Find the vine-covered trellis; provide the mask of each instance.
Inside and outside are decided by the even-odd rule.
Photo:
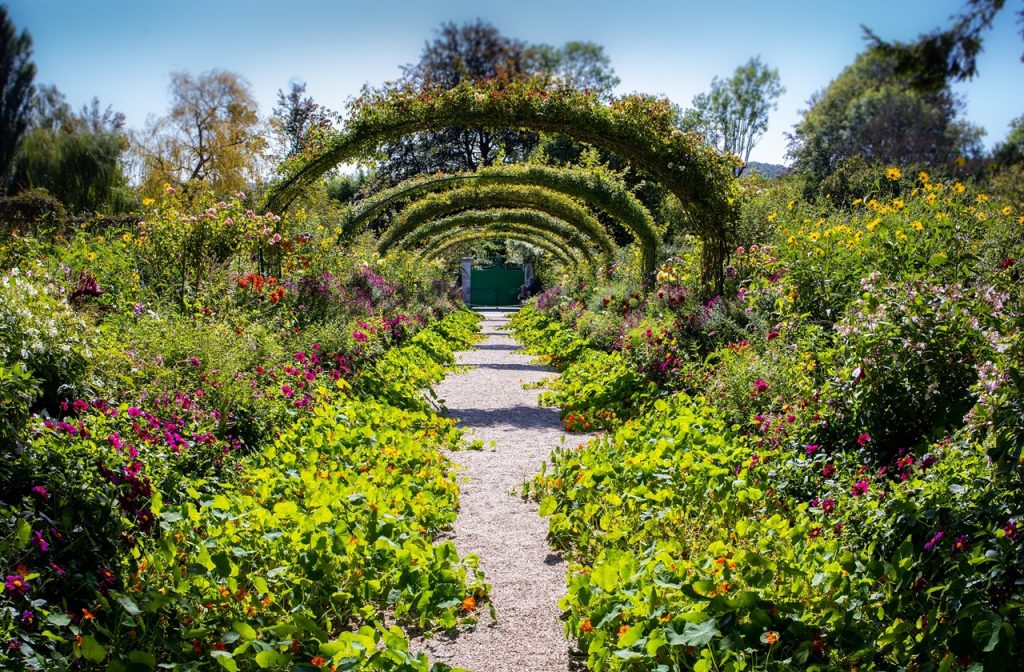
[[[414,133],[448,127],[504,127],[556,133],[612,151],[661,184],[679,199],[687,218],[688,229],[702,240],[702,274],[707,288],[720,288],[724,277],[724,267],[737,217],[733,197],[732,159],[705,145],[697,135],[683,132],[675,126],[673,110],[667,100],[640,95],[625,96],[606,103],[596,96],[569,88],[549,89],[533,81],[509,83],[465,83],[448,90],[416,90],[411,88],[370,93],[354,102],[347,125],[320,153],[299,159],[291,171],[271,189],[265,203],[272,211],[282,209],[304,189],[340,163],[373,155],[382,143]]]
[[[527,209],[491,209],[489,210],[472,210],[436,220],[420,227],[405,237],[394,241],[393,245],[382,245],[378,248],[381,255],[385,255],[395,247],[407,249],[417,245],[429,246],[432,240],[442,236],[504,225],[528,229],[549,234],[564,248],[570,249],[581,255],[596,268],[601,264],[607,267],[609,259],[602,257],[600,264],[593,255],[594,241],[574,227],[561,220],[539,211]]]
[[[633,235],[642,251],[643,270],[648,276],[655,270],[657,250],[660,238],[654,219],[644,205],[616,177],[594,170],[523,164],[485,167],[474,173],[462,173],[414,177],[359,202],[346,212],[342,225],[344,231],[349,234],[357,232],[387,209],[427,194],[469,185],[510,185],[542,188],[569,196],[587,205],[601,210]]]

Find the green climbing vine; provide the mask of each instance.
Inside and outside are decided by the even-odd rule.
[[[578,168],[563,168],[529,164],[483,167],[476,172],[421,176],[411,178],[389,189],[379,192],[356,204],[346,212],[342,225],[344,231],[349,234],[357,232],[388,208],[427,194],[470,184],[483,186],[497,184],[541,187],[573,197],[603,211],[632,234],[642,250],[644,271],[649,274],[655,270],[660,236],[653,217],[643,204],[614,176],[593,170]]]
[[[544,188],[497,184],[485,186],[466,186],[442,192],[431,193],[412,203],[401,211],[391,226],[381,238],[380,247],[386,249],[421,226],[461,211],[498,208],[531,209],[545,213],[574,227],[593,241],[604,257],[609,260],[613,257],[616,247],[609,234],[597,219],[584,207],[570,197]]]
[[[447,238],[433,240],[425,250],[424,256],[426,260],[432,259],[455,247],[471,242],[482,240],[510,239],[530,244],[549,253],[562,264],[574,269],[578,269],[580,265],[580,260],[565,252],[559,245],[557,240],[537,232],[525,231],[517,231],[512,227],[464,232]]]
[[[549,89],[536,82],[462,84],[450,90],[416,90],[411,88],[372,92],[354,101],[345,127],[318,155],[298,160],[291,172],[271,189],[265,204],[272,210],[280,210],[318,178],[343,161],[373,154],[381,143],[420,131],[453,126],[511,127],[561,133],[576,140],[591,143],[619,155],[656,180],[679,199],[686,214],[688,229],[703,240],[703,278],[708,289],[722,287],[724,266],[737,217],[733,196],[732,160],[704,144],[696,134],[684,133],[674,125],[670,101],[642,95],[623,96],[606,103],[596,96],[567,88]]]
[[[417,229],[404,238],[395,241],[393,245],[379,246],[378,251],[383,256],[395,247],[407,249],[437,236],[472,228],[479,228],[499,224],[516,224],[552,234],[559,239],[562,245],[576,250],[587,258],[589,262],[597,266],[592,251],[594,241],[574,227],[561,220],[536,210],[524,209],[491,209],[466,211],[453,216],[435,220]],[[604,259],[603,263],[606,267],[611,260]]]
[[[567,245],[565,239],[557,233],[529,224],[501,220],[466,228],[437,231],[422,241],[424,249],[441,244],[446,240],[474,232],[504,232],[510,234],[525,234],[534,236],[547,241],[556,246],[565,256],[584,261],[594,269],[599,268],[599,262],[594,257],[592,253],[586,246],[574,248]]]

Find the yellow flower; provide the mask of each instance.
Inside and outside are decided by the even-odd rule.
[[[901,241],[905,241],[907,239],[907,235],[901,230],[897,230],[895,233],[896,238]]]
[[[797,202],[796,199],[792,199],[794,200],[790,200],[787,204],[787,209],[788,209],[792,210]]]
[[[90,262],[94,261],[96,257],[97,256],[95,252],[88,252],[85,256],[86,259]]]
[[[901,209],[904,207],[904,203],[903,199],[897,198],[893,200],[893,207],[897,210]]]
[[[925,201],[930,205],[935,203],[937,199],[937,197],[935,193],[930,193],[925,197]]]
[[[954,191],[958,194],[963,194],[966,189],[964,185],[960,182],[956,182],[953,187]]]
[[[897,167],[891,167],[886,169],[885,175],[886,179],[891,181],[895,181],[899,180],[902,176],[901,170]]]
[[[820,234],[817,232],[812,232],[808,235],[808,239],[812,241],[813,242],[817,242],[820,238]]]
[[[777,219],[778,215],[777,213],[773,211],[772,213],[767,216],[767,221],[769,222],[773,222]]]
[[[147,197],[142,200],[142,204],[144,207],[148,207],[154,204],[155,203],[155,199]]]
[[[121,240],[126,244],[131,242],[132,238],[131,234],[127,232],[126,231],[123,235],[122,233]]]
[[[916,231],[920,231],[924,229],[922,222],[919,220],[914,220],[911,225]]]
[[[955,163],[958,168],[962,168],[966,165],[967,161],[966,157],[962,156],[959,156],[955,159]]]
[[[881,222],[881,218],[877,218],[870,222],[866,226],[867,230],[872,232],[878,227]]]
[[[926,184],[930,181],[930,177],[928,173],[924,171],[920,171],[918,174],[918,179],[921,183]]]
[[[976,197],[976,202],[980,204],[984,203],[988,201],[988,196],[985,194],[978,194]]]
[[[1001,211],[1003,215],[1009,216],[1011,214],[1012,210],[1011,206],[1004,206]]]

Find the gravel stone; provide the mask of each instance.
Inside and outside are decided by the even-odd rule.
[[[448,454],[460,466],[462,475],[460,509],[451,537],[460,554],[476,554],[492,588],[491,599],[499,620],[493,624],[485,606],[479,607],[480,621],[476,629],[453,637],[441,636],[416,641],[416,647],[435,661],[479,672],[564,672],[569,669],[569,654],[557,601],[566,593],[564,561],[546,542],[547,522],[538,515],[536,503],[523,501],[518,494],[519,486],[533,475],[565,436],[557,409],[537,406],[538,389],[523,390],[523,385],[554,375],[553,369],[531,363],[532,357],[515,352],[521,348],[502,328],[509,322],[505,311],[480,311],[485,319],[481,326],[485,338],[474,350],[458,353],[458,363],[472,367],[468,371],[451,374],[435,388],[438,396],[445,400],[449,415],[458,419],[471,439],[483,440],[482,451],[461,451]]]

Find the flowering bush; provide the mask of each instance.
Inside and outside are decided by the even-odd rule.
[[[32,403],[56,413],[58,402],[73,398],[90,387],[86,377],[86,365],[91,355],[94,340],[85,327],[85,323],[66,302],[66,297],[61,295],[59,286],[37,266],[27,270],[13,269],[0,276],[0,364],[10,367],[17,367],[38,381],[38,394],[33,393]]]

